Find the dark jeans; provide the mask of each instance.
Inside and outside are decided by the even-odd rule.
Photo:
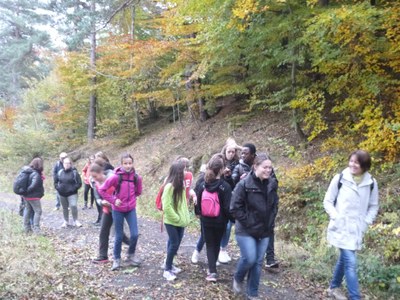
[[[128,212],[121,212],[113,210],[112,212],[115,226],[115,230],[114,255],[114,259],[121,259],[121,254],[122,242],[124,233],[123,228],[125,218],[129,226],[130,234],[130,240],[129,244],[128,255],[132,255],[135,254],[138,237],[138,228],[137,221],[136,208]]]
[[[184,235],[184,227],[179,227],[168,224],[165,224],[166,230],[167,232],[169,237],[167,249],[167,256],[165,266],[165,270],[167,271],[171,271],[172,269],[173,260],[176,255]]]
[[[96,202],[98,201],[95,201],[96,206],[98,214],[98,216],[96,222],[96,223],[101,221],[103,212],[102,208],[103,207]]]
[[[209,270],[210,273],[215,273],[217,272],[216,267],[216,262],[217,262],[220,250],[221,241],[226,230],[226,226],[220,227],[210,226],[204,225],[203,224],[204,237],[206,245],[207,254]]]
[[[84,186],[84,204],[86,208],[88,204],[88,195],[90,191],[90,205],[93,206],[94,200],[94,193],[93,189],[90,185],[85,183]]]
[[[103,213],[102,216],[101,226],[100,230],[99,241],[99,258],[108,258],[108,251],[109,241],[110,231],[113,223],[113,219],[111,211],[110,213]],[[127,237],[125,233],[123,233],[123,237],[122,242],[127,245],[129,245],[129,238]]]
[[[274,239],[275,235],[274,230],[273,232],[269,239],[269,242],[266,254],[266,258],[267,264],[269,264],[275,262],[274,244]]]

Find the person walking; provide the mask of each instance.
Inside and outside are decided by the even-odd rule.
[[[216,263],[217,263],[220,251],[221,240],[226,230],[226,226],[230,218],[229,210],[232,191],[230,186],[222,177],[225,166],[224,158],[222,154],[215,154],[210,160],[207,165],[204,183],[201,188],[197,190],[198,207],[197,211],[200,211],[202,231],[206,245],[208,264],[208,272],[206,280],[210,282],[216,282],[218,277],[217,274]]]
[[[36,234],[40,234],[40,221],[42,213],[41,199],[44,195],[44,187],[43,182],[44,178],[43,173],[43,160],[40,158],[34,158],[31,162],[27,167],[23,168],[23,172],[29,173],[28,185],[26,194],[24,194],[23,198],[25,202],[24,223],[24,228],[26,233],[34,232]],[[33,223],[32,220],[32,214],[33,216]]]
[[[77,207],[78,197],[78,191],[82,185],[81,177],[75,167],[73,167],[72,162],[70,158],[66,157],[63,161],[63,169],[60,170],[56,176],[55,187],[59,194],[61,204],[63,208],[63,213],[64,221],[61,227],[65,228],[69,225],[76,227],[82,227],[82,224],[78,220],[78,211]],[[71,211],[73,219],[71,223],[69,223],[69,208]]]
[[[55,164],[53,168],[53,178],[54,186],[56,183],[58,174],[60,170],[64,168],[63,165],[63,160],[68,156],[66,152],[63,152],[59,154],[59,159]],[[57,190],[56,192],[56,196],[55,207],[54,209],[55,211],[60,209],[61,204],[59,194]]]
[[[84,206],[83,208],[84,210],[88,208],[93,209],[94,200],[94,196],[93,189],[90,183],[90,167],[92,163],[93,163],[95,159],[94,155],[89,156],[89,157],[87,162],[82,170],[82,175],[84,183]],[[88,207],[88,201],[89,191],[90,193],[90,206]]]
[[[176,275],[180,273],[182,270],[173,265],[173,260],[176,255],[182,241],[185,227],[189,224],[190,217],[189,215],[186,197],[186,192],[184,182],[185,165],[182,162],[176,161],[171,165],[162,196],[162,203],[164,215],[164,224],[169,237],[167,245],[167,256],[165,264],[165,269],[162,276],[168,281],[172,281],[176,279]]]
[[[262,153],[257,155],[254,160],[253,168],[247,176],[237,184],[232,196],[230,211],[235,219],[236,232],[236,239],[240,249],[240,256],[234,276],[233,285],[233,290],[235,294],[246,293],[249,299],[257,299],[262,268],[263,260],[268,246],[269,238],[272,233],[272,226],[276,202],[277,192],[277,181],[271,176],[273,169],[271,160],[266,154]],[[247,287],[244,292],[243,283],[247,274]]]
[[[348,295],[350,300],[357,300],[361,299],[357,273],[357,260],[356,251],[360,250],[362,245],[363,237],[368,228],[373,222],[377,215],[379,207],[379,199],[378,184],[368,171],[371,166],[371,158],[368,152],[361,150],[357,150],[350,154],[347,168],[333,178],[324,199],[324,207],[330,219],[327,231],[327,239],[329,244],[339,249],[339,255],[333,275],[333,278],[327,291],[328,296],[338,300],[344,300],[348,298],[340,291],[343,279],[346,279]]]
[[[121,166],[115,170],[115,174],[106,180],[103,185],[100,186],[99,191],[102,198],[110,203],[112,207],[112,214],[115,227],[114,256],[113,266],[111,270],[118,270],[121,266],[121,258],[122,242],[124,233],[123,230],[124,220],[127,221],[130,231],[130,241],[126,261],[125,261],[128,266],[132,266],[139,267],[141,263],[136,256],[136,248],[139,235],[138,228],[136,208],[137,203],[137,199],[142,193],[142,178],[136,172],[134,168],[134,158],[128,153],[121,155]],[[115,190],[113,194],[110,194],[110,188]]]

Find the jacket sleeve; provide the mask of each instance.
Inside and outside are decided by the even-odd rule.
[[[335,200],[337,197],[339,192],[338,187],[339,180],[340,178],[340,174],[338,174],[334,176],[325,195],[324,202],[324,208],[327,213],[332,220],[336,219],[338,214],[336,209],[334,205]]]
[[[231,179],[234,185],[235,185],[239,182],[240,178],[240,164],[238,164],[238,166],[237,164],[232,172]]]
[[[56,175],[53,177],[54,181],[54,186],[56,190],[58,190],[57,187],[58,189],[59,178],[57,172]]]
[[[86,174],[89,168],[89,164],[87,162],[82,170],[82,174],[84,178],[85,180],[86,178],[85,179],[86,175]]]
[[[90,184],[91,184],[93,190],[93,194],[95,199],[97,203],[97,204],[101,206],[102,204],[101,205],[102,197],[100,195],[98,191],[98,185],[92,180],[90,180]]]
[[[137,175],[138,176],[135,188],[135,196],[138,197],[142,194],[143,185],[143,181],[141,176]]]
[[[40,174],[38,172],[34,171],[30,176],[31,180],[30,179],[30,183],[27,189],[27,192],[30,193],[35,190],[35,189],[39,187],[40,181]]]
[[[58,174],[57,174],[58,172],[58,166],[59,162],[58,162],[54,165],[53,170],[53,180],[55,185],[57,180]]]
[[[174,223],[179,223],[180,219],[180,217],[177,213],[174,208],[173,197],[173,188],[171,184],[167,184],[164,189],[164,191],[162,197],[162,202],[164,214],[168,220],[169,220]]]
[[[247,211],[245,202],[246,200],[246,193],[244,185],[244,183],[242,180],[236,187],[232,195],[230,206],[230,212],[232,216],[244,226],[247,227]]]
[[[230,206],[231,202],[232,192],[231,188],[229,184],[225,182],[227,184],[224,184],[223,199],[223,203],[222,207],[224,215],[231,221],[234,221],[234,219],[231,215],[230,210]]]
[[[99,187],[98,191],[101,197],[105,200],[113,204],[115,204],[115,202],[118,198],[117,195],[107,193],[108,190],[112,187],[116,188],[118,184],[118,179],[119,181],[118,175],[114,175],[110,177]]]
[[[76,172],[76,190],[79,190],[82,186],[82,181],[81,177],[77,171]]]
[[[375,219],[379,209],[379,196],[378,185],[375,179],[373,179],[374,183],[373,189],[371,193],[369,201],[367,214],[365,218],[365,222],[369,225],[371,225]]]
[[[204,189],[204,175],[200,176],[195,185],[194,191],[195,191],[197,199],[197,203],[194,208],[195,210],[195,214],[197,215],[201,215],[201,201],[202,193]]]

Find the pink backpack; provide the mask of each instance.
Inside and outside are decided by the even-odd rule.
[[[214,193],[208,192],[205,188],[202,193],[201,202],[201,215],[205,217],[218,217],[220,214],[220,204],[219,197],[217,192],[212,192]]]

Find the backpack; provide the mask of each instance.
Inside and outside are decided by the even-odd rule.
[[[220,214],[221,209],[220,202],[218,194],[218,192],[211,192],[207,191],[204,186],[204,189],[202,193],[201,202],[201,215],[205,217],[218,217]]]
[[[338,192],[336,197],[334,201],[334,205],[336,208],[337,201],[339,194],[340,188],[341,190],[342,184],[341,180],[343,177],[343,173],[340,173],[339,179],[337,187],[338,187]],[[372,183],[370,185],[370,192],[371,194],[374,188],[374,180],[372,177]]]
[[[118,174],[119,177],[118,184],[114,192],[115,196],[117,194],[119,194],[122,182],[124,181],[126,182],[130,182],[134,183],[135,186],[135,188],[138,180],[138,176],[135,172],[134,174],[134,179],[132,180],[127,179],[123,179],[123,178],[122,174]]]
[[[29,181],[30,173],[26,172],[23,169],[17,176],[14,182],[13,186],[13,190],[15,194],[23,196],[24,195],[28,192],[27,191],[29,185]]]
[[[156,197],[156,208],[161,211],[163,210],[162,203],[162,197],[164,190],[165,184],[161,184],[163,185],[161,186]]]

